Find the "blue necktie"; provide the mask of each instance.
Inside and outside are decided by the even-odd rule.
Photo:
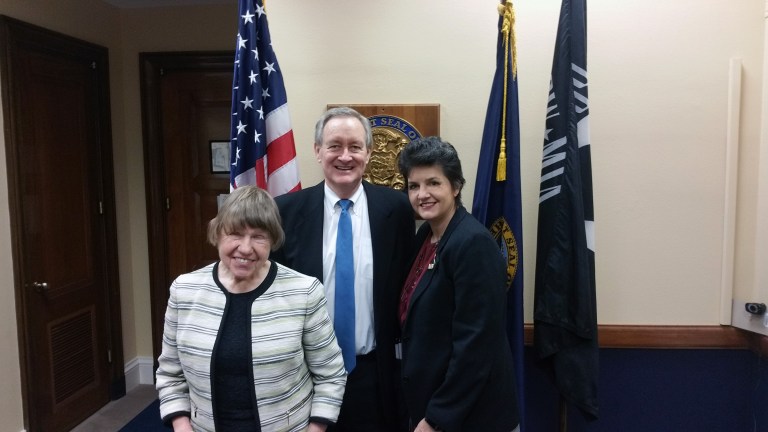
[[[347,372],[351,372],[356,365],[355,332],[355,310],[354,277],[353,243],[351,218],[348,210],[352,204],[351,200],[343,199],[338,202],[341,209],[338,226],[336,248],[336,259],[334,329],[342,352],[344,361]]]

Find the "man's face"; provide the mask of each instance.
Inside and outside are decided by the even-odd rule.
[[[321,146],[315,145],[315,154],[322,167],[326,184],[341,198],[349,198],[361,182],[366,167],[370,157],[370,153],[365,143],[365,129],[358,119],[354,117],[334,117],[327,122],[323,130]]]

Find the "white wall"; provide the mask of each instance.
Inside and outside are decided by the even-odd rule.
[[[736,292],[753,285],[752,236],[754,230],[762,64],[763,1],[732,1],[594,1],[588,6],[588,60],[597,252],[598,317],[601,324],[654,324],[717,325],[720,303],[728,76],[729,59],[739,56],[744,65],[739,172],[736,283]],[[285,76],[304,184],[314,184],[321,176],[311,153],[312,123],[327,103],[440,103],[442,136],[458,147],[468,181],[464,201],[471,202],[483,121],[495,60],[496,38],[496,0],[460,1],[422,1],[394,0],[380,6],[358,1],[306,2],[296,1],[268,2],[273,43]],[[539,175],[546,103],[560,0],[531,0],[515,2],[520,95],[526,318],[531,322]]]

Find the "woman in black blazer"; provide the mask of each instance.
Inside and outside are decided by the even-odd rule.
[[[437,137],[427,137],[412,142],[401,151],[398,168],[405,178],[410,202],[418,216],[426,221],[419,230],[415,243],[420,246],[401,294],[400,313],[403,347],[402,382],[411,428],[418,432],[446,431],[451,432],[511,432],[518,426],[519,418],[512,354],[506,336],[506,271],[500,251],[488,230],[473,218],[461,205],[460,194],[465,181],[458,156],[453,146]]]

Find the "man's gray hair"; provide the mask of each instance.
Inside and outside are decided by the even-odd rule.
[[[355,110],[349,107],[336,107],[328,110],[320,117],[315,126],[315,134],[314,141],[316,146],[322,146],[323,132],[325,126],[331,119],[339,117],[349,117],[356,118],[363,125],[365,133],[365,144],[367,149],[370,150],[372,145],[372,133],[369,120],[364,116]]]

